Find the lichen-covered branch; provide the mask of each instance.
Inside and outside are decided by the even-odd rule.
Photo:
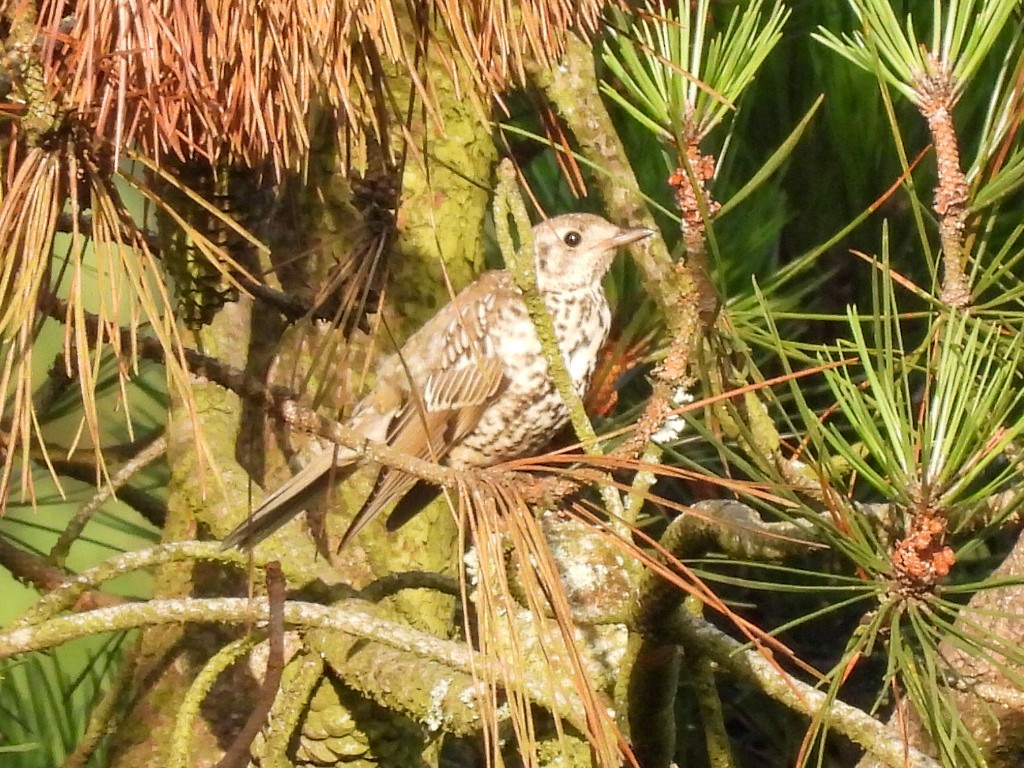
[[[677,203],[681,216],[681,228],[685,252],[684,262],[694,285],[695,301],[704,331],[711,327],[718,305],[718,297],[710,278],[707,254],[707,223],[721,206],[710,195],[706,185],[714,178],[715,158],[702,153],[698,144],[693,143],[686,146],[680,154],[680,166],[668,179],[669,185],[675,188]],[[678,378],[669,378],[671,384]]]
[[[499,179],[495,199],[495,223],[505,262],[523,296],[547,361],[550,373],[562,400],[569,412],[570,421],[585,452],[591,455],[602,454],[595,431],[586,413],[583,401],[577,392],[558,346],[552,319],[538,290],[532,256],[534,252],[531,227],[525,205],[519,192],[513,163],[507,159],[500,164],[498,172]],[[622,519],[624,512],[620,495],[610,485],[604,484],[601,488],[602,499],[613,518]],[[508,218],[511,214],[516,223],[520,239],[520,248],[518,253],[514,247],[508,225]]]
[[[558,68],[535,67],[530,74],[559,112],[578,142],[582,153],[602,172],[597,175],[597,184],[609,213],[614,220],[656,228],[653,218],[643,205],[643,197],[625,151],[601,99],[591,46],[579,38],[570,37],[563,60]],[[630,251],[640,268],[641,278],[646,292],[659,305],[674,346],[691,349],[701,334],[695,280],[685,264],[673,264],[662,238],[650,238],[631,247]],[[651,425],[650,434],[641,434],[628,445],[637,453],[647,445],[651,434],[658,429],[655,419],[672,408],[664,406],[672,394],[663,387],[657,387],[639,424],[638,432],[646,425]],[[620,506],[621,517],[627,524],[635,520],[640,504]],[[684,371],[688,364],[682,363],[678,367]]]
[[[164,435],[156,438],[129,460],[111,477],[109,482],[100,488],[87,503],[80,507],[60,535],[57,541],[50,550],[49,559],[55,564],[62,567],[73,544],[80,537],[86,526],[96,512],[124,485],[136,474],[157,459],[163,456],[168,445]]]
[[[268,621],[269,599],[255,598],[167,599],[128,604],[70,616],[58,616],[0,633],[0,659],[55,647],[76,639],[101,633],[146,627],[195,623],[242,624]],[[477,655],[464,643],[445,640],[377,615],[372,606],[364,606],[351,599],[330,607],[292,600],[284,605],[284,622],[289,626],[340,632],[374,646],[366,652],[377,659],[382,653],[395,665],[396,657],[383,653],[388,648],[401,652],[404,662],[422,664],[424,660],[444,666],[450,678],[452,670],[464,675],[464,684],[475,690],[474,680],[502,679],[502,673],[495,663]],[[551,691],[545,680],[524,680],[523,684],[531,700],[549,709],[576,727],[586,727],[577,716],[575,702],[551,699]],[[472,696],[459,696],[463,692],[457,689],[454,695],[445,698],[446,706],[456,707],[459,701],[470,710],[457,720],[475,724],[478,714],[473,708],[478,704]]]
[[[54,586],[34,604],[32,608],[10,625],[11,630],[33,626],[71,608],[85,594],[98,589],[104,583],[127,573],[175,562],[202,561],[232,562],[244,567],[248,559],[243,553],[233,550],[223,551],[218,542],[185,541],[168,543],[148,549],[129,552],[113,557],[94,567],[65,580],[58,586]],[[267,561],[257,557],[256,566],[262,566]]]
[[[717,681],[718,675],[718,664],[700,648],[689,646],[687,652],[688,668],[691,674],[710,768],[732,768],[735,764],[733,759],[730,740],[726,725]],[[703,605],[693,597],[687,597],[686,608],[694,617],[701,618],[703,614]]]
[[[664,626],[665,638],[699,650],[718,664],[723,672],[736,682],[747,683],[784,705],[811,718],[819,717],[823,710],[827,710],[826,718],[830,728],[863,747],[890,768],[939,768],[939,763],[904,742],[898,733],[859,709],[831,698],[828,693],[807,684],[781,671],[778,664],[756,650],[745,649],[743,645],[709,623],[682,610],[677,610]]]
[[[193,764],[190,752],[190,745],[193,723],[200,714],[201,705],[219,676],[229,667],[248,653],[257,642],[257,638],[248,635],[218,650],[202,668],[193,680],[183,701],[178,707],[173,735],[169,747],[169,754],[167,768],[185,768]]]
[[[638,634],[630,638],[631,660],[621,668],[617,690],[620,697],[626,692],[631,734],[653,765],[663,765],[668,745],[674,743],[674,723],[668,716],[678,683],[681,653],[686,655],[689,668],[706,688],[701,693],[713,715],[713,678],[704,649],[683,644],[682,650],[677,647],[678,640],[666,637],[666,627],[682,609],[684,593],[652,570],[645,570],[641,577],[636,597],[630,608],[629,626]],[[724,549],[749,557],[758,553],[773,560],[792,552],[806,552],[806,542],[800,539],[810,534],[790,524],[766,524],[746,505],[726,500],[706,501],[675,519],[662,536],[659,544],[676,559],[691,557],[705,550],[713,543],[721,543]],[[709,735],[716,738],[715,754],[722,755],[727,743],[711,723]],[[765,531],[783,525],[785,538],[764,538]],[[660,729],[640,725],[648,721],[661,723]]]
[[[669,768],[676,751],[676,695],[683,658],[682,650],[677,644],[665,642],[659,637],[630,633],[625,666],[632,670],[627,679],[618,679],[616,693],[616,710],[625,713],[632,746],[640,764],[646,768]]]

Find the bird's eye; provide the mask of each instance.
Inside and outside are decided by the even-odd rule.
[[[582,239],[581,234],[576,231],[570,231],[564,235],[563,242],[570,247],[576,247],[581,243]]]

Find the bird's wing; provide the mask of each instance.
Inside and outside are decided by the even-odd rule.
[[[391,422],[387,441],[392,447],[424,460],[438,462],[475,427],[484,411],[505,386],[504,366],[493,350],[494,328],[490,327],[496,303],[516,299],[517,292],[507,272],[485,272],[407,341],[402,350],[382,367],[380,374],[394,380],[401,378],[408,387],[405,402]],[[379,475],[373,491],[342,537],[339,549],[343,547],[384,508],[410,490],[418,480],[414,476],[386,467]]]
[[[430,379],[423,394],[427,410],[436,409],[433,413],[443,417],[436,428],[438,435],[444,437],[441,445],[434,447],[432,454],[419,457],[426,460],[439,461],[475,427],[484,411],[505,385],[503,366],[498,358],[487,358],[472,366],[445,372]],[[418,478],[393,469],[382,471],[364,509],[366,522],[371,519],[391,502],[397,499],[406,501],[405,496],[415,486],[423,483]],[[436,488],[429,492],[418,494],[416,499],[393,510],[387,521],[387,531],[396,531],[422,510],[437,494]],[[412,418],[422,424],[424,420],[417,414]],[[346,535],[343,544],[352,537]]]
[[[313,455],[302,469],[268,494],[247,519],[228,534],[222,542],[224,549],[234,547],[251,548],[268,537],[289,521],[318,501],[328,490],[348,477],[359,457],[355,451],[341,446]],[[351,425],[368,438],[380,441],[384,440],[400,396],[386,386],[375,392],[375,408],[365,410]]]
[[[483,357],[470,364],[437,372],[430,376],[419,397],[413,395],[392,422],[388,442],[391,447],[426,461],[440,462],[447,454],[478,422],[482,413],[504,386],[504,371],[500,358]],[[393,501],[401,497],[415,485],[417,478],[394,468],[384,468],[379,475],[374,490],[343,536],[339,548],[343,547],[371,520]]]
[[[338,451],[329,450],[314,456],[304,468],[270,493],[250,516],[225,537],[222,543],[224,549],[235,547],[251,548],[269,536],[298,514],[324,493],[332,482],[341,481],[349,472],[356,454],[347,449],[339,447]]]

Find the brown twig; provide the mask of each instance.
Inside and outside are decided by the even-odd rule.
[[[708,183],[713,179],[716,164],[713,156],[703,154],[696,142],[683,147],[680,167],[669,177],[668,182],[675,190],[677,203],[681,216],[681,228],[685,250],[685,258],[675,266],[677,271],[685,264],[686,274],[681,276],[681,284],[693,283],[693,295],[686,298],[695,305],[704,331],[711,327],[718,305],[718,297],[710,278],[707,256],[707,221],[722,207],[711,196],[707,188]],[[678,375],[670,379],[670,383],[678,379]]]
[[[19,581],[35,588],[42,592],[49,592],[73,579],[75,574],[49,563],[42,557],[16,546],[0,536],[0,564],[5,568]],[[75,612],[89,611],[96,608],[120,605],[125,602],[121,598],[96,590],[90,590],[81,593],[69,608]]]
[[[273,706],[279,688],[284,667],[284,626],[285,582],[279,561],[272,561],[266,564],[266,584],[269,606],[268,628],[269,651],[264,678],[249,716],[230,746],[217,764],[217,768],[241,768],[248,761],[252,742],[263,726]]]

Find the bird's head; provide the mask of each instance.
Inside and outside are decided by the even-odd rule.
[[[533,227],[535,260],[538,289],[542,292],[567,291],[590,287],[600,282],[606,273],[618,248],[655,234],[652,230],[644,228],[621,228],[596,215],[584,213],[573,213],[550,218]]]

